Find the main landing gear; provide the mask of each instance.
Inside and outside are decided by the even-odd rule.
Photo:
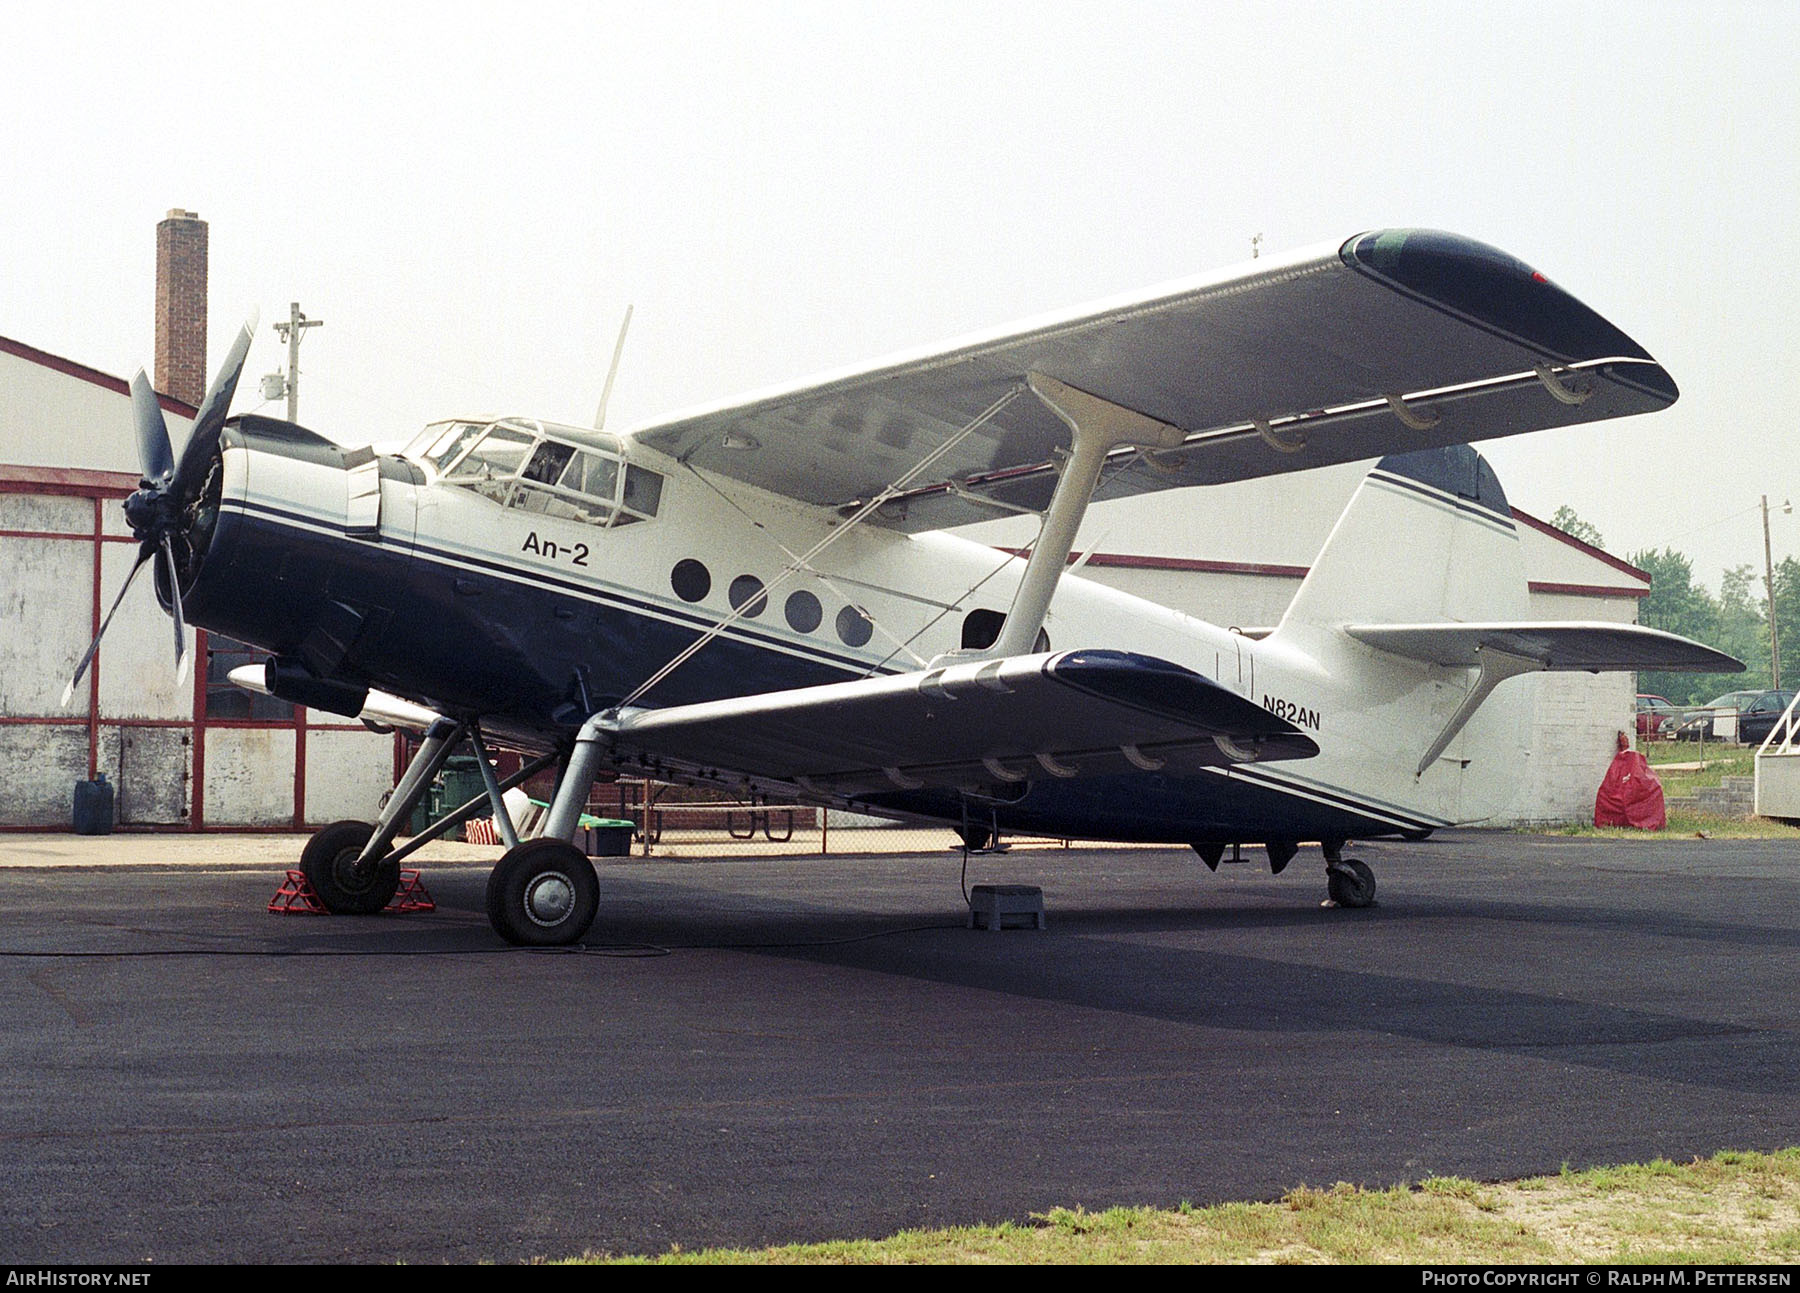
[[[492,812],[499,833],[509,847],[490,875],[485,902],[492,927],[506,941],[523,946],[559,946],[578,942],[590,927],[598,908],[598,881],[590,859],[570,842],[592,781],[592,751],[579,771],[566,764],[546,824],[538,837],[520,842],[502,795],[557,761],[557,754],[534,759],[503,781],[496,778],[477,724],[443,720],[433,725],[374,824],[344,820],[318,830],[302,850],[301,869],[328,911],[341,914],[376,914],[385,908],[398,888],[401,860],[476,815]],[[392,843],[450,755],[467,740],[483,773],[484,791],[402,845]]]
[[[577,942],[595,919],[599,898],[598,883],[592,861],[578,848],[560,839],[536,838],[521,843],[504,854],[491,873],[486,890],[486,906],[491,925],[506,941],[522,946],[556,946]]]

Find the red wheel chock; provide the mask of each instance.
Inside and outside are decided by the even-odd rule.
[[[399,913],[426,912],[435,911],[435,903],[422,882],[419,871],[402,869],[400,873],[400,883],[395,895],[385,910]]]
[[[276,914],[326,915],[330,913],[301,870],[286,870],[284,881],[268,904],[267,911]],[[384,911],[399,913],[426,912],[435,911],[435,902],[425,887],[417,870],[401,869],[399,887]]]
[[[269,903],[267,911],[277,914],[329,914],[302,871],[289,869],[285,873],[285,880]]]

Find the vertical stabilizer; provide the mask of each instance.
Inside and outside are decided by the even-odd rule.
[[[1340,518],[1272,639],[1311,658],[1342,687],[1347,703],[1359,712],[1353,758],[1420,808],[1453,820],[1478,821],[1509,807],[1523,770],[1535,684],[1519,680],[1502,687],[1421,767],[1475,684],[1475,669],[1403,659],[1350,638],[1343,625],[1482,623],[1526,621],[1529,595],[1518,532],[1500,483],[1485,460],[1466,445],[1385,457],[1370,471]]]
[[[1350,621],[1377,623],[1526,620],[1528,592],[1518,534],[1503,489],[1488,463],[1469,446],[1460,445],[1382,458],[1359,487],[1292,602],[1278,632],[1290,635],[1301,626],[1334,627]]]

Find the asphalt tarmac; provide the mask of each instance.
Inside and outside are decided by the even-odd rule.
[[[362,918],[268,915],[279,872],[266,846],[163,837],[131,867],[0,866],[0,1259],[9,1262],[479,1261],[881,1235],[904,1227],[1017,1219],[1058,1205],[1171,1204],[1274,1197],[1298,1184],[1411,1182],[1431,1173],[1498,1179],[1574,1166],[1800,1144],[1800,841],[1601,841],[1468,832],[1353,849],[1377,871],[1379,907],[1323,910],[1323,866],[1309,849],[1279,878],[1256,862],[1209,873],[1186,851],[1051,850],[972,859],[969,882],[1041,884],[1047,931],[966,930],[957,855],[602,864],[602,914],[585,952],[503,951],[483,916],[484,868],[456,862],[427,870],[436,913]],[[0,861],[46,853],[42,836],[0,839]]]

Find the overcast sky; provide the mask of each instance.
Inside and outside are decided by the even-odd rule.
[[[1800,4],[1377,3],[831,4],[102,5],[16,1],[0,8],[0,334],[121,375],[152,359],[154,226],[169,208],[193,209],[210,223],[213,359],[251,304],[264,316],[237,410],[255,406],[254,379],[285,358],[270,325],[293,300],[326,323],[304,341],[301,420],[343,441],[389,438],[451,413],[518,412],[588,423],[624,306],[637,305],[610,426],[1247,258],[1255,233],[1274,251],[1397,224],[1445,228],[1493,243],[1529,262],[1621,325],[1670,369],[1684,394],[1668,413],[1485,446],[1515,504],[1543,516],[1569,503],[1619,552],[1674,545],[1712,585],[1725,565],[1761,562],[1759,494],[1800,502],[1794,321],[1800,285]],[[1800,553],[1799,513],[1775,519],[1776,557]]]

